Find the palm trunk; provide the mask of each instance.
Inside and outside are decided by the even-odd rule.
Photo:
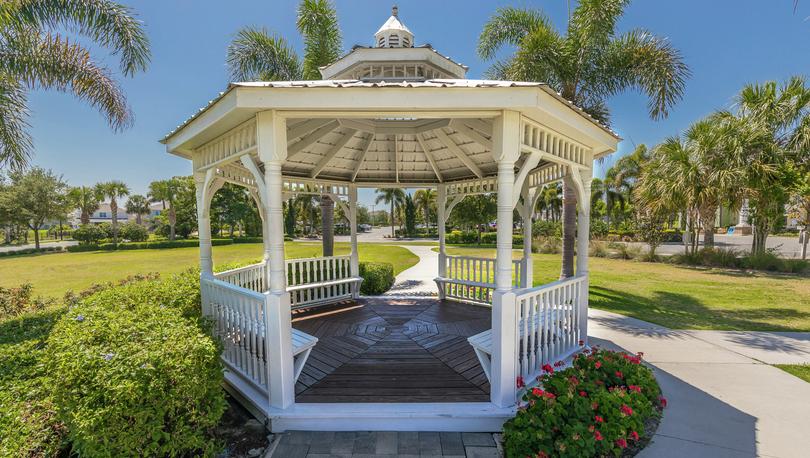
[[[175,235],[176,215],[174,205],[171,205],[169,210],[168,221],[169,219],[170,228],[170,232],[169,237],[171,241],[175,241]]]
[[[322,196],[321,199],[322,235],[322,246],[323,256],[333,256],[334,252],[334,201],[328,196]]]
[[[38,250],[40,247],[39,226],[40,225],[35,225],[37,226],[31,226],[33,230],[34,233],[35,247]]]
[[[82,225],[84,225],[89,224],[90,220],[90,214],[86,210],[82,210],[80,220]]]
[[[716,208],[707,208],[700,213],[701,219],[701,225],[703,229],[704,235],[704,248],[714,248],[714,238],[715,216]]]
[[[560,276],[561,280],[574,276],[574,251],[575,241],[576,207],[577,202],[575,191],[572,186],[565,183],[564,187],[562,215],[563,224],[562,253],[562,264]]]
[[[805,227],[802,232],[802,238],[801,259],[807,259],[808,244],[808,240],[810,237],[810,231],[808,231],[808,228],[806,224]]]
[[[117,212],[118,207],[115,198],[111,198],[110,205],[112,221],[113,243],[117,244],[118,241]]]
[[[395,229],[394,208],[394,203],[392,199],[390,211],[391,217],[391,234],[392,238],[395,238]]]

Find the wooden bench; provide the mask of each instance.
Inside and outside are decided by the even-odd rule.
[[[294,380],[297,381],[301,373],[312,350],[318,341],[317,338],[294,328],[292,330],[292,341],[294,364]]]
[[[348,277],[346,278],[287,286],[287,290],[290,294],[291,300],[291,305],[293,309],[313,306],[335,302],[343,298],[350,298],[359,296],[359,288],[364,278],[358,277]],[[343,285],[349,285],[345,293],[337,294],[333,294],[330,290],[334,288],[339,288]]]
[[[472,346],[488,380],[492,381],[490,377],[491,367],[491,356],[493,351],[492,332],[492,328],[468,338],[468,342]],[[534,315],[534,329],[539,329],[543,323],[541,319],[541,314]],[[560,314],[561,310],[555,310],[548,313],[552,315],[552,322],[559,324],[559,320],[554,316]],[[524,319],[519,322],[519,330],[521,338],[524,334]],[[555,330],[559,331],[559,327],[555,326]]]
[[[495,288],[495,284],[475,281],[440,277],[434,279],[440,292],[440,297],[447,297],[458,300],[474,302],[480,304],[491,304],[491,293]],[[478,288],[478,294],[461,295],[447,294],[447,285],[457,285],[465,287],[469,289]],[[484,290],[483,297],[475,297],[480,295],[481,290]]]

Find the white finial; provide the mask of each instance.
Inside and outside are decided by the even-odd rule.
[[[393,5],[392,10],[392,16],[397,17],[398,17],[398,7],[395,5]]]

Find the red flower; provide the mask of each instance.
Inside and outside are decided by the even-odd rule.
[[[595,440],[599,441],[603,440],[603,437],[600,431],[596,430],[594,432],[594,436]]]
[[[639,436],[637,432],[635,431],[631,431],[629,435],[629,436],[632,440],[637,441],[639,440]]]
[[[595,368],[598,369],[602,366],[602,363],[599,361],[598,360],[595,364]]]
[[[525,383],[523,378],[522,376],[518,376],[516,380],[516,382],[517,388],[521,388],[525,387]]]
[[[570,383],[575,386],[579,384],[579,381],[577,377],[575,376],[571,376],[569,379],[569,383]]]
[[[547,364],[546,364],[542,366],[542,368],[543,370],[548,373],[553,373],[554,371],[554,370],[551,365]]]
[[[592,402],[592,405],[591,403],[592,410],[597,410],[598,406],[598,403],[596,402]]]
[[[554,363],[554,367],[561,367],[565,364],[561,361],[557,361]]]
[[[584,340],[580,339],[578,342],[579,346],[584,346]]]
[[[594,432],[595,428],[595,426],[593,425],[589,425],[588,431],[589,430],[590,432]]]
[[[666,408],[667,406],[667,399],[662,396],[659,397],[659,402],[662,408]]]
[[[621,410],[621,413],[626,416],[629,416],[633,414],[633,412],[632,408],[631,408],[625,404],[623,404],[620,410]]]
[[[532,388],[532,394],[536,396],[540,397],[543,395],[544,391],[538,388]]]
[[[594,421],[597,423],[603,423],[604,421],[604,420],[601,416],[597,415],[594,417]]]
[[[548,399],[554,399],[557,397],[552,393],[547,391],[543,393],[543,396],[547,398]]]
[[[535,456],[538,458],[549,458],[549,457],[545,452],[541,451]]]
[[[587,397],[587,393],[584,391],[580,391],[579,394],[582,397]]]
[[[615,441],[615,442],[617,446],[623,449],[627,447],[627,443],[625,439],[624,438],[620,438]]]
[[[637,393],[641,393],[642,389],[640,386],[634,385],[629,385],[628,388],[632,391],[636,392]]]
[[[623,374],[622,372],[617,370],[615,373],[616,377],[619,377],[617,378],[621,379],[623,378]]]

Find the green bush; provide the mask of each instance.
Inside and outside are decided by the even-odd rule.
[[[74,230],[72,236],[73,239],[78,241],[82,244],[96,244],[108,236],[106,232],[99,226],[91,224],[85,224]]]
[[[257,243],[263,243],[263,238],[261,237],[237,237],[233,239],[233,243],[236,244]]]
[[[392,287],[395,281],[393,265],[391,263],[375,262],[361,262],[359,265],[359,274],[363,279],[361,286],[361,294],[373,296],[381,295]]]
[[[590,246],[589,255],[592,257],[606,258],[609,254],[606,243],[601,241],[591,241]]]
[[[562,223],[558,221],[538,220],[533,223],[532,228],[532,235],[535,237],[562,237]],[[590,222],[593,226],[594,221]]]
[[[509,457],[537,456],[550,457],[620,456],[627,447],[635,445],[646,436],[646,423],[655,416],[660,415],[660,409],[666,406],[666,400],[660,396],[660,389],[650,369],[641,364],[641,354],[635,356],[617,352],[601,351],[595,348],[592,353],[587,350],[575,357],[571,367],[556,372],[548,364],[539,380],[542,387],[529,389],[523,398],[523,403],[516,416],[504,425],[505,455]]]
[[[146,228],[142,225],[138,224],[134,222],[129,222],[119,227],[119,234],[120,238],[127,240],[131,242],[143,242],[149,239],[149,234]]]
[[[609,231],[607,222],[601,219],[591,218],[590,223],[590,235],[592,239],[604,239],[608,235]]]
[[[147,249],[163,249],[193,247],[199,247],[199,239],[184,239],[172,241],[166,240],[139,242],[128,242],[115,244],[113,243],[104,243],[97,245],[81,245],[68,247],[68,251],[72,252],[91,251],[99,250],[106,251],[124,250]],[[229,245],[234,243],[234,239],[212,239],[212,246]]]
[[[34,254],[54,253],[63,251],[63,248],[58,246],[41,246],[40,249],[33,248],[29,248],[17,250],[12,251],[0,252],[0,257],[16,256]]]
[[[78,244],[80,245],[69,246],[65,248],[69,252],[80,252],[99,251],[99,245],[95,244]]]
[[[43,310],[47,306],[53,301],[39,297],[33,297],[33,286],[29,283],[27,283],[15,288],[6,288],[0,287],[0,319],[4,319],[12,317],[16,317],[28,312]]]
[[[545,254],[557,254],[561,253],[562,247],[562,241],[560,237],[552,236],[550,237],[538,237],[534,242],[533,247],[533,251]]]
[[[219,346],[206,332],[204,322],[199,316],[199,285],[196,273],[192,270],[167,281],[147,280],[107,289],[88,297],[72,307],[58,322],[48,339],[46,354],[46,371],[59,377],[53,385],[53,399],[58,417],[66,426],[73,451],[81,456],[185,456],[212,455],[218,450],[210,435],[225,410],[226,404],[221,384],[223,380]]]
[[[474,244],[478,243],[479,234],[475,231],[464,231],[454,230],[447,234],[446,235],[446,242],[450,244]]]

